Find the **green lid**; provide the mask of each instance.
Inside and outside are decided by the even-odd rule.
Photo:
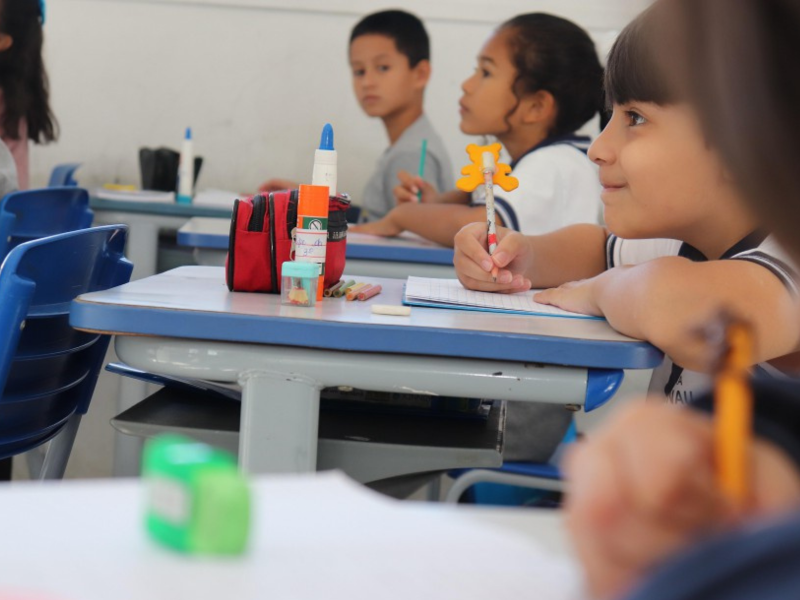
[[[319,263],[290,261],[282,263],[282,276],[295,277],[304,277],[313,278],[319,276]]]

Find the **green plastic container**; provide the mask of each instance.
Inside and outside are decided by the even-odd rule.
[[[184,553],[211,555],[236,555],[245,552],[250,526],[251,500],[247,480],[238,470],[235,458],[229,454],[202,443],[177,435],[162,435],[149,440],[145,446],[143,460],[143,474],[148,490],[146,517],[146,528],[150,536],[159,543]]]

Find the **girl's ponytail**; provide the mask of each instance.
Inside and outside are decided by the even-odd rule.
[[[577,130],[603,109],[603,73],[593,41],[583,29],[566,19],[543,13],[530,13],[517,16],[502,24],[500,30],[508,32],[508,41],[512,61],[518,73],[513,90],[517,98],[539,91],[548,91],[554,98],[558,108],[557,117],[550,135],[555,136],[566,135]]]

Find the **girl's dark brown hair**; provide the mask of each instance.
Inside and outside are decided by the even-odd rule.
[[[41,9],[38,0],[0,0],[0,31],[12,37],[13,42],[10,48],[0,54],[0,88],[3,92],[5,110],[0,119],[0,124],[5,135],[13,139],[19,139],[20,133],[19,126],[22,119],[26,120],[29,139],[39,143],[52,141],[57,138],[57,123],[49,105],[49,83],[42,57],[43,34]]]
[[[643,12],[624,28],[610,50],[606,67],[604,84],[607,108],[632,102],[643,102],[667,105],[677,102],[677,95],[666,79],[663,68],[657,57],[657,51],[654,46],[654,38],[659,29],[663,11],[661,5],[656,4]]]
[[[593,41],[583,29],[566,19],[543,13],[529,13],[512,18],[501,25],[498,31],[506,32],[511,58],[517,73],[513,91],[519,103],[522,97],[540,91],[548,91],[553,97],[557,107],[557,117],[549,135],[558,136],[573,133],[603,108],[602,83],[603,73]],[[517,105],[508,113],[513,115]]]
[[[678,89],[682,89],[696,107],[711,142],[715,145],[743,190],[752,208],[796,255],[800,255],[800,128],[800,73],[796,60],[800,53],[800,0],[670,0],[668,27],[681,40],[678,46],[670,44],[667,36],[660,36],[660,55],[670,58],[666,63]]]

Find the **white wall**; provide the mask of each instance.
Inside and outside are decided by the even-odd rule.
[[[142,146],[178,148],[185,125],[193,126],[196,152],[207,159],[198,186],[248,191],[270,175],[308,180],[321,126],[326,120],[334,124],[340,167],[340,189],[357,195],[387,142],[380,121],[365,118],[353,97],[346,57],[348,32],[363,14],[393,6],[380,0],[51,0],[48,4],[45,53],[51,81],[53,108],[61,124],[61,138],[56,144],[32,149],[32,185],[44,184],[53,165],[74,160],[84,163],[77,178],[87,188],[107,182],[139,183],[137,149]],[[604,55],[617,32],[650,0],[406,0],[402,6],[424,18],[431,37],[434,73],[426,98],[426,109],[447,144],[455,165],[461,164],[467,139],[458,132],[459,83],[472,71],[476,53],[494,25],[515,14],[542,10],[566,16],[588,29]]]

